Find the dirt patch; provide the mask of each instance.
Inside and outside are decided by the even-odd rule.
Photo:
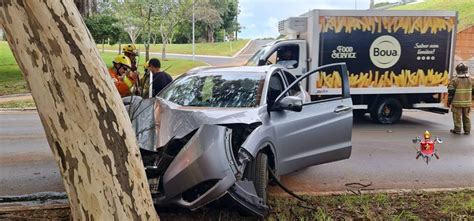
[[[20,211],[4,212],[0,212],[0,220],[35,220],[50,220],[57,221],[61,220],[67,221],[65,220],[70,220],[70,212],[69,208],[59,208],[55,209],[46,209],[30,210]]]

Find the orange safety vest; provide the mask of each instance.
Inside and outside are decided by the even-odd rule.
[[[125,97],[130,95],[131,94],[130,89],[127,85],[123,80],[119,78],[119,75],[115,72],[113,67],[109,69],[109,73],[112,78],[114,81],[114,83],[121,97]]]

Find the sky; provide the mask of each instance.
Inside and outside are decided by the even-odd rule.
[[[279,35],[278,30],[278,22],[292,16],[298,16],[312,9],[356,9],[356,5],[359,10],[369,9],[370,0],[240,0],[239,5],[241,12],[238,18],[240,24],[244,27],[241,32],[239,38],[251,39],[269,37],[276,37]],[[376,0],[375,3],[382,2],[393,2],[393,0]]]

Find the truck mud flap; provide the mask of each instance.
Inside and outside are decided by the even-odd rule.
[[[228,191],[228,195],[244,210],[249,213],[264,218],[269,212],[269,207],[263,203],[263,199],[257,196],[256,191],[254,185],[251,181],[237,181]]]

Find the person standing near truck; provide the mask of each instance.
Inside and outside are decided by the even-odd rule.
[[[461,127],[464,131],[464,134],[469,135],[471,128],[470,116],[472,97],[472,84],[470,78],[469,79],[468,67],[461,62],[455,69],[458,76],[449,82],[448,89],[448,105],[450,105],[453,116],[454,125],[454,129],[451,129],[450,132],[456,134],[461,134]]]

